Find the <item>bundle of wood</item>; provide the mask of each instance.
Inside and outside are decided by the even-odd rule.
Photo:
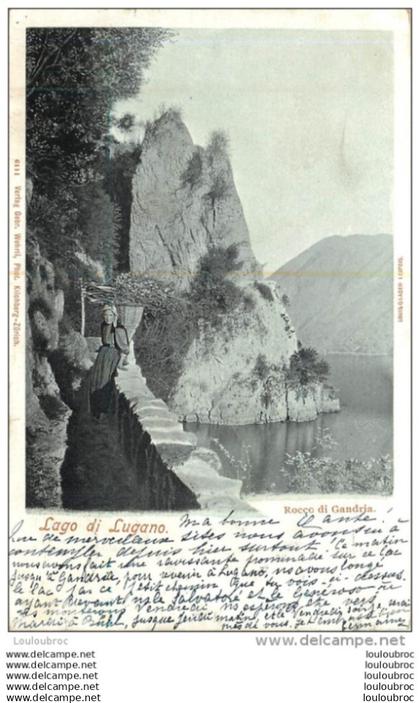
[[[82,284],[82,295],[91,302],[99,304],[111,303],[129,305],[139,305],[153,313],[167,313],[178,309],[183,304],[179,294],[175,293],[174,284],[154,278],[129,273],[119,274],[112,285],[103,285],[91,282]]]
[[[115,302],[115,289],[113,286],[96,284],[97,283],[89,282],[87,283],[82,283],[82,296],[92,303],[102,304],[111,303]]]
[[[180,304],[179,295],[175,293],[174,284],[154,278],[126,273],[118,276],[115,283],[116,299],[123,301],[140,304],[146,309],[154,313],[162,312],[165,313],[178,309]]]

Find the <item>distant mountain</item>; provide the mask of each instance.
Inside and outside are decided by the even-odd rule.
[[[391,234],[368,235],[334,236],[323,239],[283,266],[272,277],[290,300],[289,312],[294,324],[298,337],[303,343],[324,352],[333,351],[375,353],[391,353],[393,341],[393,246]]]

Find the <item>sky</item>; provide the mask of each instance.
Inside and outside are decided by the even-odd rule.
[[[333,235],[392,233],[393,91],[393,54],[391,33],[379,32],[232,29],[228,30],[178,30],[176,37],[158,52],[139,95],[118,105],[117,113],[133,112],[139,122],[153,118],[162,104],[181,108],[184,121],[195,143],[205,145],[210,131],[222,129],[229,134],[231,159],[236,186],[243,206],[254,252],[268,274],[321,239]]]

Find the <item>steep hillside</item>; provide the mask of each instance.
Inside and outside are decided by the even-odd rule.
[[[303,343],[324,352],[392,353],[393,317],[393,252],[392,237],[386,234],[370,236],[364,235],[334,236],[323,239],[283,266],[271,277],[290,300],[289,312],[293,320],[298,337]]]
[[[208,321],[203,320],[197,337],[190,346],[184,362],[184,370],[177,383],[170,400],[171,405],[183,421],[230,425],[257,424],[288,420],[295,421],[313,420],[320,412],[334,412],[339,410],[339,402],[333,389],[319,382],[301,384],[300,379],[292,379],[290,371],[290,358],[297,353],[297,337],[274,283],[251,285],[245,287],[245,303],[223,318],[216,330]]]
[[[61,507],[61,482],[60,471],[66,448],[67,424],[76,399],[81,380],[90,365],[86,341],[79,333],[63,327],[64,293],[57,282],[55,269],[51,262],[42,255],[36,238],[28,236],[26,248],[27,258],[26,370],[26,431],[27,435],[26,456],[26,503],[28,507]]]
[[[273,283],[262,283],[259,265],[252,251],[248,229],[234,181],[228,154],[226,137],[221,133],[213,134],[206,148],[195,146],[185,125],[176,112],[170,110],[147,128],[137,169],[133,177],[130,240],[130,268],[134,280],[139,274],[174,283],[180,309],[156,314],[147,310],[135,340],[136,357],[152,391],[167,402],[180,418],[207,423],[236,424],[262,423],[289,419],[299,421],[314,419],[319,412],[339,410],[339,404],[332,389],[323,386],[325,377],[315,369],[296,371],[302,362],[294,326]]]

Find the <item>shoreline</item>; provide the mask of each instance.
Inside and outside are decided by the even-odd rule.
[[[383,357],[389,358],[393,358],[393,352],[387,353],[361,352],[341,351],[320,351],[319,353],[326,356],[338,355],[355,356]]]

